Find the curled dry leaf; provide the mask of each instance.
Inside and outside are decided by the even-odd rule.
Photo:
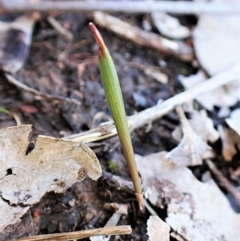
[[[31,42],[33,28],[35,23],[40,17],[39,13],[34,12],[34,13],[24,15],[19,17],[12,22],[4,22],[0,21],[0,69],[7,72],[11,73],[15,73],[21,69],[28,54]]]
[[[211,158],[214,156],[212,150],[212,148],[203,141],[200,137],[195,134],[193,130],[189,128],[186,135],[185,133],[183,137],[183,138],[178,146],[171,151],[166,155],[166,158],[177,166],[191,166],[200,165],[202,164],[202,160],[205,159]]]
[[[219,127],[218,125],[218,131],[219,131],[222,142],[223,147],[222,148],[222,154],[224,158],[224,160],[229,161],[231,161],[233,157],[237,152],[237,149],[240,150],[240,136],[234,130],[227,128],[224,127],[220,125]]]
[[[4,229],[19,222],[23,214],[29,209],[32,204],[37,203],[44,194],[50,191],[59,192],[63,191],[77,181],[83,179],[86,175],[95,180],[101,176],[101,168],[97,158],[94,153],[86,146],[75,142],[63,140],[45,136],[38,136],[35,147],[30,153],[26,154],[29,143],[28,139],[31,129],[30,125],[25,126],[11,127],[6,129],[0,130],[0,147],[1,145],[0,162],[1,169],[0,176],[0,236]]]
[[[183,137],[179,145],[167,154],[166,157],[169,161],[173,163],[177,166],[191,166],[198,165],[202,164],[202,160],[205,159],[210,158],[214,156],[212,149],[202,138],[195,133],[189,122],[186,118],[182,110],[178,108],[177,111],[179,115],[181,123],[181,125],[183,133]]]
[[[232,210],[228,201],[213,180],[203,183],[196,179],[190,170],[186,167],[174,167],[165,157],[167,152],[161,152],[143,157],[136,154],[136,160],[139,172],[140,172],[144,189],[148,191],[148,198],[153,205],[160,207],[167,206],[167,216],[166,221],[174,231],[187,241],[193,241],[220,240],[229,241],[236,240],[236,237],[240,237],[240,216]]]
[[[165,241],[169,241],[170,239],[170,234],[169,236],[170,231],[170,228],[168,224],[163,221],[157,216],[150,216],[150,217],[147,222],[147,233],[149,237],[149,241],[159,241],[157,240]]]
[[[211,119],[207,116],[207,112],[205,110],[195,111],[195,109],[192,113],[192,116],[190,120],[189,119],[189,124],[190,124],[193,130],[202,140],[206,142],[209,141],[212,143],[216,142],[219,138],[219,133],[214,127],[212,119]],[[174,130],[173,134],[174,138],[178,141],[180,141],[179,136],[181,139],[180,127],[178,127]]]
[[[200,110],[199,112],[197,111],[193,111],[192,116],[192,117],[189,121],[189,122],[193,129],[195,133],[199,136],[205,141],[209,141],[212,143],[213,143],[219,139],[219,134],[217,130],[214,127],[212,119],[211,119],[207,116],[207,112],[204,110]]]
[[[161,12],[153,12],[151,15],[152,20],[154,24],[160,33],[167,37],[175,39],[182,39],[190,37],[191,33],[189,29],[186,27],[180,24],[179,20],[177,18],[173,17],[168,14]]]
[[[234,81],[228,84],[216,89],[212,91],[207,92],[198,96],[195,98],[202,106],[208,110],[212,111],[214,108],[214,106],[223,107],[223,108],[228,107],[234,105],[239,99],[240,101],[240,80],[236,78],[236,81]],[[200,83],[207,81],[207,78],[203,71],[199,70],[197,74],[189,76],[190,77],[179,76],[180,81],[186,89],[189,89]]]
[[[240,109],[235,109],[237,110],[234,110],[231,114],[230,118],[226,119],[227,124],[235,131],[237,132],[240,137]]]

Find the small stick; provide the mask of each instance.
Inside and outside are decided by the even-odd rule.
[[[111,31],[141,46],[150,47],[155,49],[161,52],[174,55],[182,60],[189,61],[193,59],[193,51],[191,47],[182,42],[180,42],[169,40],[159,35],[142,30],[139,28],[131,25],[117,18],[101,12],[94,12],[93,17],[94,15],[94,21],[100,26],[106,28]]]
[[[77,239],[82,239],[91,237],[95,236],[108,235],[122,235],[131,234],[132,230],[131,227],[126,225],[127,226],[122,226],[108,227],[93,229],[89,230],[75,231],[77,232],[62,233],[43,235],[33,236],[21,239],[15,240],[17,239],[9,240],[8,241],[35,241],[57,241],[55,240],[61,241]]]
[[[33,3],[23,0],[17,2],[12,0],[0,0],[0,12],[17,12],[38,11],[42,12],[57,11],[78,11],[82,12],[97,11],[109,11],[114,12],[137,13],[150,13],[154,11],[158,11],[167,12],[178,14],[190,14],[213,13],[229,14],[236,13],[240,13],[240,7],[238,3],[229,3],[201,2],[179,1],[114,1],[37,1]]]
[[[44,94],[39,91],[36,90],[22,83],[16,79],[11,75],[9,74],[5,74],[6,79],[7,77],[8,82],[12,84],[18,88],[19,89],[30,93],[36,96],[39,96],[45,99],[48,99],[53,101],[64,102],[74,103],[75,104],[80,105],[82,104],[78,101],[74,99],[67,98],[58,96],[54,96],[49,94]]]
[[[62,26],[57,20],[50,16],[49,15],[47,19],[51,26],[60,34],[66,38],[66,39],[71,40],[73,39],[73,34]]]
[[[199,95],[213,90],[237,80],[240,73],[240,62],[239,62],[230,68],[191,88],[181,93],[174,96],[163,102],[138,113],[132,116],[128,117],[128,125],[131,131],[132,131],[156,120],[160,118],[175,108],[175,106],[183,104],[195,98]],[[72,135],[74,136],[65,137],[66,139],[70,139],[81,142],[89,142],[98,140],[102,140],[108,138],[117,134],[116,128],[115,128],[113,123],[109,122],[104,122],[96,128],[89,131],[78,134]],[[90,135],[91,138],[87,137]]]
[[[216,177],[220,182],[223,187],[230,193],[231,193],[239,205],[240,207],[240,193],[229,181],[216,166],[211,160],[207,160],[206,162],[209,168]]]

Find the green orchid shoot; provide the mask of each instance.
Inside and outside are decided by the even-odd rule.
[[[89,26],[97,43],[99,47],[98,56],[99,58],[100,72],[107,101],[111,111],[112,115],[117,131],[120,140],[124,155],[126,159],[132,180],[134,185],[136,197],[138,201],[140,210],[144,209],[143,208],[143,199],[142,190],[138,173],[135,160],[130,134],[128,127],[121,89],[118,78],[117,73],[113,61],[105,44],[99,32],[93,23],[89,23]]]

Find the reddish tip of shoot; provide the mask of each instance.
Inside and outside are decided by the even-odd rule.
[[[95,25],[91,22],[90,21],[89,26],[96,41],[99,47],[99,52],[102,56],[103,52],[104,47],[105,49],[105,44],[103,40],[101,35]]]

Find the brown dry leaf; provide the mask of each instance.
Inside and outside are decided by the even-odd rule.
[[[225,108],[234,105],[239,99],[240,101],[240,80],[235,79],[237,80],[228,84],[216,89],[212,91],[207,92],[196,97],[196,101],[200,103],[205,109],[212,111],[214,108],[214,106],[222,107]],[[197,74],[186,77],[182,76],[179,76],[180,81],[186,89],[189,89],[196,85],[201,83],[208,80],[207,79],[207,78],[203,71],[199,70]]]
[[[26,155],[26,151],[29,144],[28,137],[31,131],[31,125],[12,127],[6,129],[0,130],[0,147],[1,145],[0,162],[1,169],[0,176],[0,235],[9,225],[13,225],[20,221],[23,214],[29,209],[32,204],[37,203],[44,194],[49,191],[62,192],[74,183],[82,179],[87,175],[94,180],[101,176],[101,168],[97,158],[94,153],[86,146],[78,143],[45,136],[38,136],[35,147],[30,153]]]
[[[218,126],[218,131],[219,131],[222,142],[223,147],[222,148],[222,154],[224,158],[224,160],[229,161],[231,161],[233,157],[237,152],[237,149],[240,150],[240,137],[238,134],[238,133],[231,129],[223,127],[222,125]]]
[[[220,240],[229,241],[236,240],[236,237],[240,237],[240,216],[232,210],[228,201],[213,180],[203,183],[197,180],[192,173],[187,167],[174,167],[165,157],[167,152],[159,152],[161,153],[152,154],[144,157],[136,155],[137,166],[142,178],[143,187],[148,192],[148,198],[153,205],[160,207],[167,206],[167,216],[166,221],[174,231],[187,241],[202,241],[211,240],[216,241]]]
[[[163,221],[157,216],[150,216],[150,217],[147,222],[147,233],[149,237],[149,241],[160,241],[158,240],[165,241],[169,241],[170,239],[170,228],[168,224]]]
[[[191,166],[198,165],[202,164],[202,160],[210,158],[214,156],[212,149],[200,136],[195,133],[189,122],[186,118],[182,110],[178,108],[177,111],[180,118],[182,130],[183,132],[183,137],[179,145],[167,154],[166,157],[170,162],[175,164],[177,166]]]
[[[227,124],[235,131],[237,132],[240,137],[240,109],[235,109],[231,114],[230,118],[226,119]]]

